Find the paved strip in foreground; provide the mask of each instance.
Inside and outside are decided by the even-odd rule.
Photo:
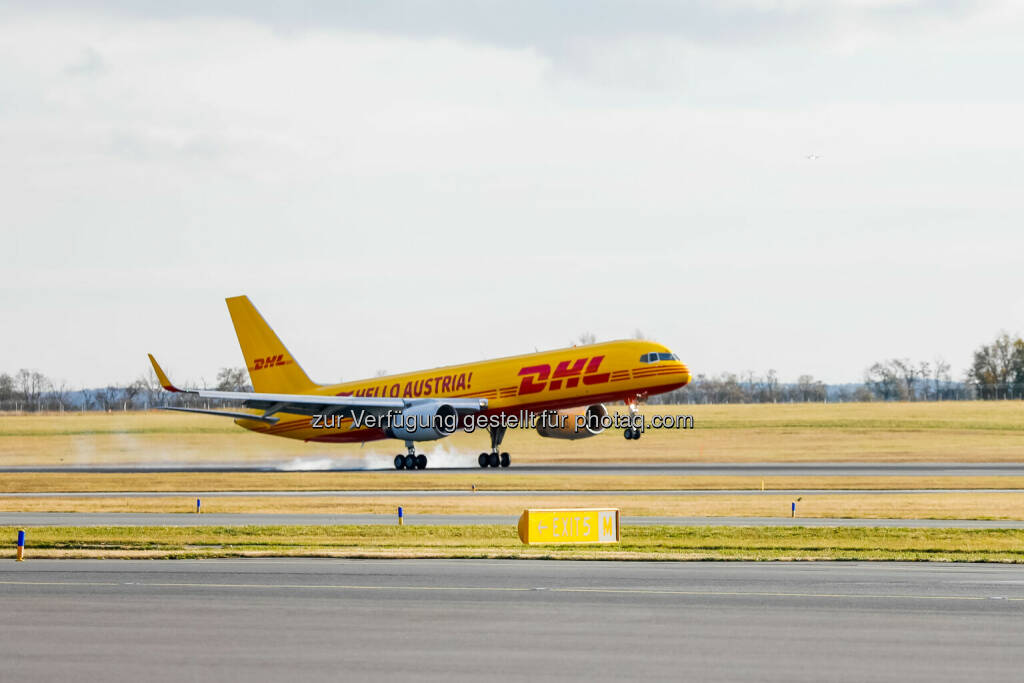
[[[911,563],[671,563],[563,561],[248,559],[187,561],[33,561],[0,564],[0,597],[8,617],[0,621],[5,674],[10,680],[147,681],[212,680],[278,681],[393,680],[620,680],[624,679],[818,681],[824,680],[1019,681],[1024,665],[1024,583],[1018,566]]]
[[[327,497],[350,498],[383,497],[401,498],[424,497],[520,496],[549,497],[572,496],[576,497],[637,496],[765,495],[856,495],[966,493],[1024,493],[1024,489],[962,489],[779,489],[775,490],[745,489],[706,490],[698,489],[631,490],[493,490],[479,489],[475,491],[460,489],[416,490],[285,490],[207,491],[124,491],[56,492],[12,492],[0,493],[0,498],[41,498],[180,497],[204,498],[225,497]]]
[[[397,524],[397,515],[364,514],[254,514],[134,513],[0,512],[0,526],[19,527],[60,526],[229,526],[252,525],[392,525]],[[758,517],[691,517],[623,516],[624,525],[716,526],[866,527],[881,528],[1024,529],[1024,520],[948,520],[924,519],[820,518]],[[411,514],[406,511],[404,517],[405,525],[465,525],[498,524],[515,525],[518,517],[506,515],[467,515]]]

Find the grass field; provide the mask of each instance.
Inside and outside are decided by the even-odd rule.
[[[1024,489],[1024,477],[1016,476],[765,476],[605,475],[580,475],[518,474],[514,471],[487,470],[473,473],[433,472],[429,471],[409,472],[194,473],[190,472],[156,473],[0,473],[0,496],[6,493],[108,492],[129,491],[155,492],[194,491],[331,491],[416,490],[513,491],[563,491],[567,489],[593,491],[695,490],[760,490],[763,482],[765,490],[820,489],[838,490],[849,489]]]
[[[646,406],[646,414],[693,414],[694,430],[650,430],[638,441],[626,441],[615,431],[577,442],[540,438],[535,432],[511,430],[502,448],[512,453],[515,462],[755,462],[862,461],[889,462],[929,461],[1002,462],[1024,460],[1024,401],[994,401],[988,402]],[[364,446],[311,444],[249,433],[227,419],[157,411],[130,413],[70,413],[62,415],[0,415],[0,465],[35,465],[219,463],[273,463],[284,468],[311,467],[387,467],[400,446],[393,441],[371,443]],[[475,466],[476,455],[487,446],[486,433],[461,434],[422,447],[436,465]]]
[[[598,546],[522,546],[512,526],[387,527],[371,526],[309,526],[305,527],[54,527],[29,530],[26,553],[29,563],[34,558],[126,557],[171,558],[266,556],[380,557],[423,558],[531,558],[663,560],[872,560],[988,562],[1024,562],[1024,530],[791,528],[785,527],[624,527],[620,544]],[[3,528],[0,535],[4,542],[0,557],[13,558],[15,529]]]
[[[629,515],[743,515],[772,516],[788,514],[789,497],[770,493],[779,489],[1024,488],[1022,477],[763,477],[767,493],[756,496],[639,496],[620,493],[584,498],[552,495],[486,496],[488,490],[558,491],[568,489],[615,491],[663,489],[760,489],[762,477],[627,476],[518,474],[516,470],[396,472],[390,469],[397,442],[324,446],[253,434],[224,419],[159,411],[133,413],[42,415],[0,415],[0,465],[179,464],[274,464],[284,470],[310,468],[389,468],[383,472],[324,472],[115,474],[0,474],[0,511],[187,511],[195,505],[193,498],[3,498],[4,493],[155,491],[266,491],[470,489],[475,485],[480,493],[475,497],[383,498],[300,497],[206,498],[207,512],[391,512],[401,503],[411,512],[517,514],[525,507],[551,506],[616,505]],[[991,402],[753,405],[645,407],[646,414],[693,414],[697,428],[685,431],[648,431],[640,441],[625,441],[617,431],[574,442],[540,438],[535,432],[512,430],[504,445],[516,462],[804,462],[815,461],[1024,462],[1024,401]],[[1024,499],[1020,493],[887,494],[804,497],[799,514],[820,517],[891,517],[1024,519]],[[421,444],[435,466],[475,466],[476,454],[485,447],[485,434],[458,434],[441,442]]]
[[[387,497],[262,496],[246,497],[218,496],[202,498],[205,513],[369,513],[394,515],[400,504],[408,514],[495,514],[518,515],[527,508],[619,507],[625,515],[650,516],[789,516],[792,496],[774,494],[650,496],[621,494],[580,497],[553,493],[544,495],[502,496],[477,495],[473,496]],[[880,493],[806,496],[798,503],[798,515],[804,517],[938,519],[1024,519],[1024,493],[949,493],[891,494]],[[195,497],[141,497],[106,496],[83,498],[53,497],[0,498],[0,512],[169,512],[192,513],[195,509]]]

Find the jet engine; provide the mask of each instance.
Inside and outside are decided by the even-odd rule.
[[[555,411],[548,411],[538,418],[537,431],[541,437],[575,440],[589,437],[601,433],[604,429],[602,422],[608,415],[608,411],[603,404],[595,404],[586,407],[567,409]]]
[[[446,437],[456,431],[459,425],[459,417],[455,408],[449,404],[438,402],[424,402],[409,407],[393,416],[387,433],[393,438],[408,441],[425,441],[434,440]]]

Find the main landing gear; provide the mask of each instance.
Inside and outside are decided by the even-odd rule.
[[[478,459],[478,463],[481,468],[491,467],[495,468],[499,467],[506,468],[510,466],[510,455],[506,452],[499,453],[499,447],[502,441],[506,431],[507,427],[494,427],[489,429],[491,440],[491,453],[480,453]]]
[[[408,470],[421,469],[425,469],[427,465],[427,457],[423,454],[416,455],[413,441],[405,441],[408,453],[405,455],[399,454],[395,456],[394,465],[397,470],[408,469]]]

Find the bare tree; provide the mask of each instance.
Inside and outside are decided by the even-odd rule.
[[[940,357],[934,360],[932,367],[933,395],[933,400],[943,400],[943,389],[951,380],[949,372],[951,368],[950,364]]]
[[[578,345],[587,345],[597,343],[596,335],[591,332],[587,331],[580,334],[577,341]]]
[[[133,408],[135,407],[134,402],[137,397],[144,394],[145,388],[137,379],[123,388],[121,397],[123,409]]]
[[[825,401],[827,397],[827,392],[823,383],[814,379],[812,375],[800,375],[797,381],[797,389],[801,401],[807,402],[814,401]]]
[[[164,391],[151,365],[147,370],[137,378],[135,382],[141,389],[141,394],[144,398],[146,408],[159,405],[163,403],[164,395]]]
[[[71,392],[70,388],[66,382],[62,380],[58,383],[52,383],[49,396],[56,408],[63,412],[68,406]]]
[[[50,382],[41,372],[24,369],[20,369],[14,379],[14,383],[16,391],[24,401],[26,410],[40,410],[40,398],[48,390]]]
[[[103,388],[93,391],[93,398],[99,405],[104,412],[109,412],[120,405],[121,390],[113,386],[108,386]]]
[[[902,399],[906,398],[905,388],[901,381],[900,368],[894,364],[893,360],[874,363],[865,373],[865,383],[876,396],[885,401]]]
[[[640,340],[645,340],[648,338],[640,328],[636,328],[633,333],[633,339]]]
[[[977,382],[982,398],[1004,398],[1013,393],[1020,395],[1021,386],[1024,382],[1024,340],[1011,338],[1007,333],[1003,332],[990,344],[982,346],[974,352],[974,361],[968,372],[968,378]]]
[[[0,409],[3,409],[5,405],[9,405],[15,398],[16,392],[14,379],[8,373],[0,374]]]
[[[770,369],[767,374],[765,380],[766,398],[767,402],[775,403],[777,401],[779,392],[779,382],[777,374],[774,369]]]
[[[226,367],[220,369],[217,374],[217,390],[222,391],[231,391],[235,392],[252,391],[252,387],[248,383],[249,378],[247,369],[243,367],[230,368]]]

